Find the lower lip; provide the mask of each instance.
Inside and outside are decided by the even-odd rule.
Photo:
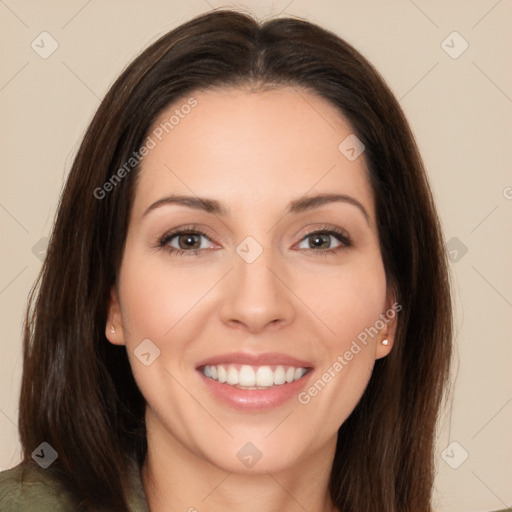
[[[293,382],[271,387],[267,389],[245,390],[226,384],[221,383],[205,376],[201,370],[197,370],[206,385],[215,398],[230,406],[235,408],[249,411],[267,409],[280,406],[299,394],[306,385],[314,370],[310,370],[300,379]]]

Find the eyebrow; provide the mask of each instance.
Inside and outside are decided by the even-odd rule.
[[[218,201],[213,199],[203,197],[183,195],[171,195],[162,198],[151,204],[143,213],[143,217],[152,211],[162,206],[174,204],[184,206],[192,209],[204,211],[219,216],[225,216],[229,214],[228,210]],[[340,202],[352,205],[358,208],[364,216],[367,222],[369,222],[369,214],[360,201],[351,196],[343,194],[320,194],[313,196],[307,196],[291,201],[286,208],[286,213],[299,213],[317,208],[330,203]]]

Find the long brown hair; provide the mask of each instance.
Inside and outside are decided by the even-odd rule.
[[[340,428],[329,488],[334,503],[345,512],[430,512],[434,472],[434,449],[436,421],[447,381],[451,351],[451,306],[444,246],[433,200],[414,138],[396,99],[371,64],[352,47],[332,33],[303,20],[287,18],[271,20],[261,24],[248,15],[223,9],[202,15],[169,32],[143,52],[119,77],[103,100],[84,137],[64,189],[43,268],[29,298],[24,334],[24,363],[19,415],[19,426],[25,461],[42,441],[48,442],[60,455],[48,471],[86,504],[97,510],[127,511],[128,467],[130,460],[142,465],[147,449],[144,419],[145,402],[133,378],[125,348],[111,345],[104,335],[109,292],[116,279],[122,256],[138,168],[134,167],[106,193],[97,193],[143,144],[152,123],[167,106],[203,88],[228,86],[260,88],[290,86],[312,91],[339,109],[366,147],[364,155],[375,196],[381,251],[389,285],[393,287],[403,308],[398,317],[397,333],[391,355],[376,361],[370,383],[355,410]]]

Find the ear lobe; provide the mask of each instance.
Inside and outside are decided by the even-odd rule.
[[[381,317],[385,323],[384,328],[379,333],[377,337],[376,358],[377,359],[387,356],[391,352],[395,339],[397,327],[397,319],[399,312],[402,308],[402,307],[396,299],[396,294],[393,292],[388,293],[387,308]]]
[[[125,344],[123,331],[122,318],[117,291],[115,285],[111,288],[107,314],[107,320],[105,328],[105,336],[112,344],[119,345],[123,345]]]

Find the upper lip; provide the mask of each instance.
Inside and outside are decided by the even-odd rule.
[[[230,364],[240,364],[253,366],[276,365],[282,365],[291,366],[299,368],[313,368],[313,363],[284,354],[270,352],[257,354],[244,352],[231,352],[233,353],[228,353],[212,356],[197,363],[196,368],[200,368],[207,365]]]

